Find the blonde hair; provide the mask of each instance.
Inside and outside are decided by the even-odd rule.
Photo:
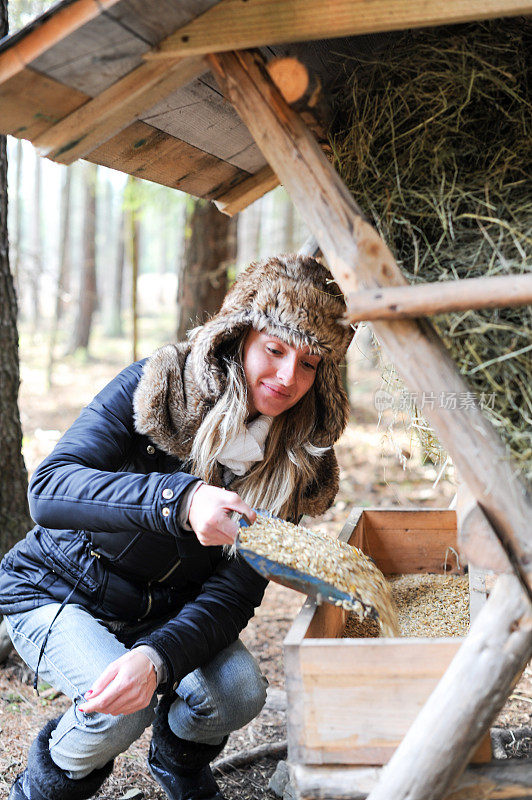
[[[250,506],[267,510],[273,514],[285,518],[298,518],[302,492],[316,472],[316,460],[331,448],[315,446],[312,442],[316,417],[316,400],[313,386],[295,406],[274,419],[265,443],[264,460],[255,463],[245,475],[234,480],[231,487]],[[208,483],[212,483],[217,471],[217,459],[226,443],[234,439],[244,426],[248,415],[247,406],[247,386],[242,362],[245,333],[232,353],[224,358],[226,381],[225,390],[211,410],[207,413],[196,434],[191,451],[191,472]]]

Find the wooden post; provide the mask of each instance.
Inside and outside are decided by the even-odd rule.
[[[368,796],[368,800],[439,800],[445,796],[467,764],[478,741],[504,703],[512,687],[532,655],[532,608],[514,575],[503,575],[499,579],[489,599],[473,624],[465,641],[384,770],[377,786]]]
[[[338,175],[330,165],[302,120],[287,104],[270,79],[260,56],[249,52],[210,54],[209,61],[225,94],[232,102],[316,238],[335,277],[346,296],[362,288],[380,288],[386,286],[403,286],[407,283],[387,246],[367,221]],[[511,556],[523,586],[532,598],[532,542],[530,536],[532,508],[524,486],[516,479],[497,433],[475,405],[453,409],[446,408],[436,400],[451,393],[468,393],[468,388],[432,326],[426,320],[394,320],[373,323],[374,332],[408,386],[423,398],[433,399],[423,410],[500,539]]]

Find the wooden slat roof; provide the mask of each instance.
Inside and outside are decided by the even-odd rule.
[[[70,163],[79,157],[215,201],[233,213],[276,185],[275,177],[243,122],[223,97],[201,54],[217,49],[236,46],[230,39],[232,27],[241,38],[243,31],[252,45],[261,46],[267,56],[296,52],[299,58],[321,77],[325,87],[338,70],[338,57],[331,59],[331,52],[350,55],[378,48],[379,36],[351,36],[328,41],[311,41],[295,45],[289,41],[304,38],[316,25],[316,15],[331,24],[335,36],[357,30],[372,31],[372,20],[360,23],[360,13],[365,13],[360,0],[337,0],[331,13],[323,0],[254,0],[244,4],[238,0],[239,25],[234,24],[235,0],[63,0],[21,31],[0,42],[0,132],[31,140],[43,154],[61,163]],[[401,28],[401,19],[417,25],[433,19],[425,12],[426,0],[377,0],[373,30]],[[532,5],[531,0],[482,0],[483,16],[495,16],[503,9],[515,14]],[[450,22],[471,17],[478,0],[447,0]],[[390,14],[390,23],[385,22],[386,7],[405,8],[406,16]],[[270,13],[281,21],[277,27],[269,25]]]

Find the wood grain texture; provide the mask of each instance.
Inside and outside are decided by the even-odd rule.
[[[159,100],[195,78],[205,70],[205,64],[201,58],[193,57],[165,64],[143,63],[100,94],[50,128],[33,142],[40,153],[64,164],[70,164],[90,152],[127,126],[141,117],[143,113],[154,106]]]
[[[396,319],[424,316],[432,316],[453,311],[487,308],[497,308],[532,304],[532,274],[520,275],[486,277],[440,282],[422,285],[412,285],[408,287],[397,287],[363,291],[349,296],[347,300],[348,311],[347,316],[351,323],[367,320]]]
[[[0,132],[32,141],[55,124],[60,119],[86,103],[89,98],[86,94],[65,86],[26,67],[7,80],[0,84]]]
[[[286,103],[270,79],[259,57],[253,53],[209,55],[209,60],[226,96],[230,98],[316,238],[335,277],[345,294],[365,288],[406,285],[405,280],[388,248],[371,225],[365,221],[357,205],[301,120]],[[513,552],[515,569],[532,597],[532,542],[529,533],[532,522],[532,506],[525,488],[515,476],[499,436],[477,407],[446,409],[436,407],[423,410],[457,467],[463,480],[467,483],[506,549]],[[422,392],[467,392],[468,388],[433,328],[424,320],[395,320],[372,323],[375,334],[410,389]]]
[[[143,121],[198,148],[253,174],[266,166],[266,160],[251,136],[247,128],[233,108],[225,99],[204,80],[197,78],[152,106],[148,113],[142,117]]]
[[[219,0],[164,0],[119,0],[112,8],[107,10],[106,15],[120,24],[128,28],[153,46],[160,42],[163,38],[189,22],[216,4]]]
[[[368,800],[407,800],[439,800],[447,795],[456,779],[462,772],[480,735],[486,732],[491,721],[503,705],[516,680],[532,655],[532,606],[514,575],[503,575],[499,579],[486,604],[474,622],[469,633],[456,656],[405,736]]]
[[[384,764],[389,760],[460,647],[462,639],[334,639],[342,630],[345,612],[332,606],[317,608],[299,645],[298,682],[293,684],[289,694],[289,719],[296,723],[297,739],[289,723],[289,738],[291,759],[300,763]],[[491,745],[484,740],[473,760],[485,762],[491,758]]]
[[[141,63],[143,54],[149,49],[149,44],[129,30],[104,15],[100,15],[88,21],[80,28],[60,38],[51,46],[30,62],[31,67],[66,85],[84,92],[93,97],[99,94]]]
[[[279,185],[279,181],[276,175],[268,164],[255,174],[239,184],[231,190],[218,198],[214,201],[219,211],[229,216],[233,216],[264,195],[271,190]]]
[[[247,3],[240,0],[224,0],[174,33],[162,42],[156,57],[163,58],[170,54],[211,53],[284,43],[366,34],[370,33],[453,23],[530,13],[532,9],[531,0],[447,0],[446,4],[433,0],[337,0],[333,3],[325,3],[321,0],[253,0]]]
[[[234,166],[141,122],[135,122],[87,155],[87,160],[168,186],[186,191],[195,196],[211,199],[225,195],[239,184],[248,180],[250,175]],[[0,85],[0,132],[34,141],[68,115],[86,106],[91,100],[89,96],[38,73],[27,67]]]
[[[381,571],[386,575],[428,573],[463,574],[466,564],[465,560],[460,561],[457,554],[457,534],[456,511],[446,509],[428,509],[407,510],[365,509],[363,515],[364,524],[356,529],[350,539],[350,543],[360,548],[373,559]]]
[[[87,160],[174,188],[208,199],[227,191],[247,175],[233,166],[217,159],[142,122],[132,124],[125,130],[102,145],[87,156]]]

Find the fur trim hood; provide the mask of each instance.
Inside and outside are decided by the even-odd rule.
[[[337,440],[347,424],[349,409],[338,366],[344,358],[354,331],[345,323],[345,304],[343,295],[327,269],[313,258],[298,256],[281,256],[249,267],[239,276],[226,296],[220,311],[202,326],[191,333],[190,341],[162,347],[147,361],[134,398],[135,429],[149,437],[162,450],[183,460],[189,456],[194,437],[203,418],[225,389],[224,356],[250,327],[262,332],[268,332],[293,346],[308,346],[312,352],[321,356],[314,385],[316,417],[312,444],[330,448]],[[337,468],[333,453],[328,453],[320,461],[316,476],[327,481],[323,468],[326,463],[334,485],[323,493],[328,496],[327,509],[334,498],[337,488]],[[304,509],[305,513],[323,513],[312,505],[312,510]]]

